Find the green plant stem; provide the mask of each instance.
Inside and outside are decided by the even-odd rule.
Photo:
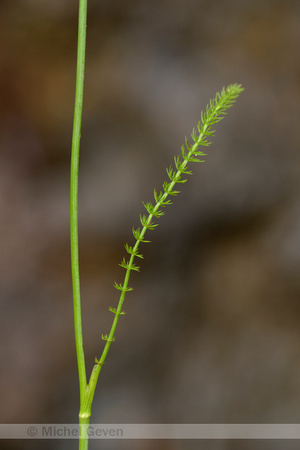
[[[84,83],[85,63],[86,39],[87,7],[87,0],[79,0],[78,33],[77,64],[74,114],[71,163],[70,186],[70,230],[71,252],[72,285],[73,289],[74,324],[75,332],[75,338],[79,378],[80,398],[80,404],[82,404],[87,386],[85,361],[83,345],[82,328],[80,291],[79,264],[78,237],[78,182],[79,160],[82,113]],[[79,450],[85,450],[88,448],[88,442],[86,438],[80,438],[79,443]],[[79,417],[80,422],[86,424],[86,417]]]
[[[167,171],[170,181],[163,184],[163,191],[158,194],[154,190],[155,206],[150,203],[144,204],[149,216],[141,216],[140,219],[143,229],[133,229],[133,234],[136,240],[134,247],[129,247],[126,243],[125,247],[130,256],[128,261],[123,260],[120,265],[126,270],[123,285],[115,283],[115,288],[121,291],[117,308],[109,308],[115,315],[109,334],[101,337],[106,342],[100,360],[96,359],[88,385],[86,389],[84,398],[81,404],[80,416],[84,419],[90,418],[93,399],[99,375],[108,353],[111,344],[115,339],[115,332],[120,315],[124,314],[122,308],[125,298],[126,292],[133,289],[128,286],[131,270],[139,271],[139,267],[134,264],[134,257],[144,258],[138,253],[138,249],[141,242],[149,242],[144,239],[145,234],[148,229],[152,230],[158,225],[152,223],[152,218],[158,218],[164,214],[160,208],[171,204],[171,201],[166,199],[171,195],[176,196],[179,192],[172,189],[178,183],[183,183],[188,180],[180,179],[183,174],[191,174],[192,172],[187,170],[187,166],[189,162],[204,162],[198,159],[198,156],[206,156],[203,152],[198,150],[200,146],[208,146],[212,143],[206,140],[214,135],[213,125],[223,119],[226,114],[227,109],[231,107],[243,89],[240,85],[234,84],[222,89],[221,94],[217,93],[215,99],[211,100],[206,109],[206,113],[201,113],[201,120],[198,124],[198,134],[194,128],[191,136],[194,142],[191,147],[186,139],[180,156],[174,159],[175,163],[175,171],[170,167]]]

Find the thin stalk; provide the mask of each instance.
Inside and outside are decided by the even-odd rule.
[[[71,252],[72,285],[73,289],[74,324],[75,332],[75,338],[79,378],[80,398],[80,404],[82,404],[87,385],[86,375],[85,360],[83,347],[82,326],[81,310],[80,289],[79,266],[78,235],[78,182],[79,160],[82,113],[84,82],[85,62],[86,40],[87,6],[87,0],[79,0],[78,37],[77,62],[75,99],[72,145],[70,185],[70,230]],[[79,447],[83,450],[88,447]]]
[[[199,146],[208,146],[212,143],[207,140],[214,135],[213,125],[223,119],[226,114],[227,109],[231,107],[243,89],[240,85],[234,84],[222,89],[221,94],[217,93],[215,99],[211,100],[206,109],[206,113],[201,113],[201,120],[198,124],[198,132],[194,129],[191,136],[194,143],[190,146],[186,138],[185,144],[182,148],[181,156],[174,158],[175,166],[175,170],[170,167],[167,171],[170,181],[163,184],[163,191],[158,193],[154,191],[155,204],[148,203],[144,204],[149,216],[140,216],[142,229],[133,230],[133,234],[136,240],[134,247],[129,247],[126,243],[125,247],[130,256],[128,262],[124,259],[120,264],[126,271],[123,284],[119,284],[115,283],[114,287],[121,291],[117,308],[109,308],[115,315],[109,334],[101,337],[106,342],[100,359],[95,361],[96,363],[93,368],[83,401],[81,405],[80,417],[87,420],[90,416],[93,399],[99,375],[108,353],[111,344],[115,339],[115,332],[120,315],[124,314],[122,308],[125,298],[126,292],[133,289],[128,286],[131,270],[139,271],[139,267],[134,264],[134,257],[144,258],[138,251],[141,242],[149,242],[144,239],[145,234],[148,229],[152,230],[158,225],[151,222],[153,218],[158,218],[164,214],[160,208],[171,204],[171,200],[166,199],[170,196],[176,196],[180,192],[173,190],[176,184],[188,181],[181,178],[183,174],[189,175],[193,172],[187,170],[188,163],[193,162],[204,162],[197,157],[206,155],[203,151],[199,150]]]

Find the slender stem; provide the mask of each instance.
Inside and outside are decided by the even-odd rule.
[[[79,266],[78,235],[78,181],[79,159],[81,130],[82,112],[84,83],[85,61],[86,35],[87,9],[87,0],[79,0],[78,40],[77,59],[76,85],[72,145],[70,187],[70,229],[71,251],[72,284],[73,288],[74,323],[75,333],[75,338],[79,377],[80,397],[80,404],[82,403],[87,385],[86,376],[85,360],[83,346],[80,289]]]
[[[154,195],[156,201],[155,205],[150,204],[144,205],[149,214],[141,218],[142,230],[139,229],[133,230],[133,234],[136,239],[136,242],[133,248],[127,246],[127,252],[131,254],[129,261],[123,261],[120,265],[126,269],[123,285],[115,285],[121,292],[117,308],[110,309],[115,315],[109,334],[102,337],[106,342],[100,359],[95,361],[96,363],[93,368],[81,407],[79,416],[84,424],[84,420],[88,421],[91,414],[91,409],[96,386],[100,372],[114,338],[115,331],[118,323],[119,317],[122,313],[122,308],[125,298],[126,292],[132,289],[128,285],[131,271],[139,268],[133,264],[135,256],[143,257],[138,252],[140,242],[150,242],[143,240],[147,229],[153,229],[156,225],[151,223],[153,217],[159,218],[163,213],[159,208],[164,207],[171,203],[167,198],[170,195],[176,195],[180,192],[172,190],[177,183],[183,183],[187,180],[180,179],[183,174],[192,174],[187,169],[188,162],[203,162],[196,157],[206,155],[201,151],[198,150],[199,146],[207,146],[211,144],[206,140],[214,135],[214,131],[210,129],[216,123],[222,120],[228,108],[232,106],[238,96],[244,89],[239,85],[235,84],[222,90],[221,94],[216,93],[216,98],[210,101],[205,113],[201,115],[201,120],[198,125],[198,135],[194,129],[191,137],[195,143],[190,146],[187,140],[182,148],[182,160],[175,158],[175,162],[176,170],[166,169],[171,183],[164,183],[163,188],[164,191]]]

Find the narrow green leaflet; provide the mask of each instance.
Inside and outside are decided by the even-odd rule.
[[[216,131],[212,127],[225,117],[228,110],[234,103],[243,90],[242,86],[238,84],[234,84],[222,89],[208,104],[205,111],[200,114],[201,119],[191,134],[192,143],[190,145],[186,137],[185,142],[181,149],[180,155],[174,158],[174,166],[167,167],[167,173],[169,181],[165,181],[160,192],[154,191],[154,202],[143,203],[147,214],[140,215],[141,228],[132,228],[132,233],[136,243],[132,246],[125,244],[125,248],[130,259],[123,259],[120,265],[126,271],[123,283],[114,282],[114,287],[121,292],[117,308],[109,306],[109,310],[114,314],[114,319],[109,334],[102,335],[101,338],[106,342],[100,359],[96,358],[88,386],[84,397],[82,411],[83,416],[90,415],[91,407],[98,378],[111,344],[115,339],[115,332],[118,322],[119,316],[125,314],[122,308],[125,298],[126,292],[133,289],[128,286],[130,275],[132,271],[139,271],[139,267],[134,264],[135,257],[144,258],[138,251],[140,243],[150,243],[145,238],[146,231],[154,229],[158,224],[154,223],[154,219],[159,219],[164,213],[161,208],[164,208],[172,203],[168,197],[178,195],[180,191],[173,188],[176,184],[185,183],[188,176],[192,174],[191,170],[187,168],[189,163],[203,162],[206,155],[201,148],[211,145],[211,139]]]

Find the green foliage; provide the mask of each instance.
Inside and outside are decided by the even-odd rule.
[[[114,337],[110,337],[110,336],[106,334],[104,336],[102,333],[101,338],[101,339],[108,342],[112,342],[116,340],[115,339]]]
[[[174,165],[166,169],[169,180],[164,182],[162,191],[158,192],[154,189],[154,202],[143,203],[148,215],[140,215],[140,221],[142,228],[132,229],[133,235],[136,241],[133,247],[125,243],[125,249],[130,256],[130,260],[123,259],[119,265],[126,270],[125,280],[123,284],[114,283],[114,287],[121,291],[121,295],[118,308],[114,309],[116,315],[122,314],[119,312],[124,301],[126,292],[133,289],[128,287],[129,275],[132,270],[139,271],[140,268],[133,263],[135,257],[144,258],[138,251],[140,242],[146,243],[151,242],[143,238],[147,230],[152,230],[159,225],[153,222],[153,218],[159,219],[165,213],[159,208],[164,208],[172,203],[168,197],[178,195],[180,191],[174,189],[175,185],[181,183],[185,183],[188,178],[182,178],[183,174],[187,176],[192,174],[192,170],[187,170],[188,163],[204,162],[204,160],[199,158],[207,155],[199,147],[203,146],[207,147],[212,144],[210,138],[214,136],[215,131],[212,127],[223,119],[229,109],[243,90],[242,86],[238,84],[232,84],[225,88],[212,99],[207,106],[205,112],[200,115],[201,119],[198,123],[197,128],[192,130],[191,137],[193,142],[190,146],[188,139],[185,137],[185,143],[181,148],[181,155],[174,157]]]
[[[155,203],[143,203],[148,215],[140,215],[140,221],[142,228],[132,229],[133,235],[136,241],[133,247],[125,243],[125,248],[128,254],[131,255],[129,260],[123,259],[120,264],[126,271],[125,279],[123,284],[114,283],[114,287],[122,292],[119,302],[118,308],[114,308],[113,312],[117,315],[121,314],[121,307],[124,301],[126,292],[133,289],[128,287],[129,274],[133,270],[138,272],[140,268],[133,263],[135,257],[144,258],[138,251],[139,245],[142,242],[146,243],[151,241],[144,240],[144,236],[147,230],[153,230],[158,224],[153,222],[153,217],[158,219],[165,214],[160,207],[164,208],[171,204],[171,200],[166,198],[169,196],[176,196],[181,192],[173,187],[178,183],[185,183],[188,178],[182,178],[183,175],[191,175],[192,171],[187,169],[188,163],[203,162],[205,160],[199,158],[207,155],[198,147],[211,145],[210,138],[214,135],[215,131],[211,127],[223,119],[229,109],[243,90],[242,86],[237,84],[233,84],[223,89],[209,103],[206,108],[205,113],[201,112],[201,120],[198,122],[197,129],[193,128],[191,136],[193,143],[190,145],[187,138],[185,138],[185,143],[181,148],[181,155],[174,157],[174,167],[170,166],[167,170],[167,174],[170,181],[163,182],[163,190],[158,193],[154,188],[154,197]],[[110,340],[113,341],[113,333]]]
[[[117,313],[117,309],[113,307],[109,306],[109,310],[113,313],[115,314]],[[118,314],[123,315],[127,314],[126,313],[122,311]],[[129,290],[132,290],[132,288],[127,288],[127,292]],[[121,290],[123,289],[118,287],[117,289]]]
[[[181,191],[173,189],[175,185],[181,183],[185,183],[188,178],[182,178],[183,175],[191,175],[192,171],[187,169],[188,163],[204,162],[204,160],[199,158],[207,155],[198,147],[202,146],[206,147],[212,144],[210,138],[216,133],[212,128],[215,124],[222,120],[243,89],[240,84],[233,84],[223,89],[209,103],[206,108],[205,113],[201,112],[201,119],[198,123],[197,128],[192,130],[191,136],[193,143],[190,145],[187,138],[185,138],[185,143],[181,148],[181,155],[174,157],[174,167],[171,166],[166,169],[169,180],[164,182],[162,191],[158,192],[154,189],[154,202],[143,203],[148,215],[140,215],[140,221],[142,228],[132,229],[133,235],[136,241],[134,246],[125,245],[125,249],[130,256],[129,260],[123,259],[119,265],[127,271],[123,285],[115,282],[114,287],[122,292],[119,302],[118,308],[114,308],[113,312],[117,315],[121,314],[121,307],[124,301],[126,291],[132,290],[128,285],[129,275],[131,271],[139,271],[139,267],[133,263],[135,257],[144,258],[138,251],[139,244],[150,242],[143,238],[147,230],[153,230],[158,224],[153,222],[153,218],[159,219],[165,213],[159,208],[164,208],[172,203],[168,197],[178,195]],[[109,340],[113,341],[113,334]]]

